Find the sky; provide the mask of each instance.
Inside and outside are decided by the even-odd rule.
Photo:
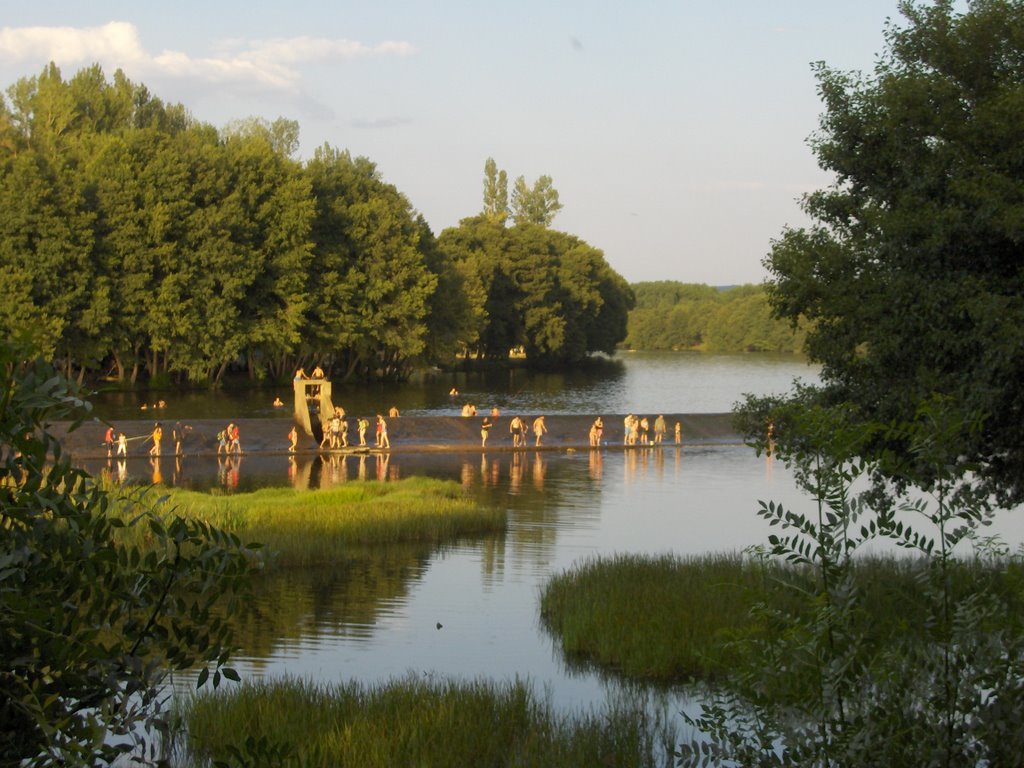
[[[116,68],[166,102],[182,103],[197,120],[218,126],[252,116],[298,122],[303,159],[324,143],[373,160],[383,179],[403,192],[436,234],[481,211],[484,163],[491,156],[510,179],[550,176],[564,206],[552,225],[602,250],[610,265],[629,281],[668,280],[719,285],[761,282],[767,275],[761,262],[785,227],[809,224],[798,204],[801,195],[830,184],[807,145],[823,110],[810,64],[820,60],[837,69],[870,73],[883,46],[886,18],[900,21],[896,0],[600,0],[569,2],[530,0],[499,4],[469,0],[291,0],[287,3],[226,0],[155,2],[48,0],[42,3],[6,2],[0,16],[0,84],[5,88],[56,61],[64,77],[97,62],[110,80]]]

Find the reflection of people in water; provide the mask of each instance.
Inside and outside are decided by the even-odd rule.
[[[154,455],[150,460],[152,471],[152,484],[157,485],[162,484],[163,480],[160,465],[160,460],[159,455]]]
[[[603,472],[603,456],[601,450],[590,450],[589,454],[588,470],[590,479],[597,481],[601,480]]]
[[[509,493],[518,493],[522,480],[523,469],[522,464],[522,454],[518,452],[514,452],[510,463],[509,474]]]
[[[118,482],[122,484],[126,482],[128,478],[126,461],[120,459],[117,463]]]
[[[241,456],[237,456],[227,461],[226,478],[225,486],[230,490],[234,492],[238,488],[240,477]]]
[[[546,465],[543,460],[541,452],[536,452],[533,467],[533,481],[534,487],[538,490],[543,490],[544,482],[546,471]]]

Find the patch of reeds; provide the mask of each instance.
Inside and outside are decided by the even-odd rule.
[[[541,596],[541,613],[545,626],[558,640],[569,659],[594,662],[633,678],[670,681],[713,674],[722,662],[717,652],[747,624],[751,603],[764,593],[768,575],[744,566],[742,557],[736,553],[695,557],[624,555],[588,560],[548,581]]]
[[[815,575],[811,570],[780,563],[748,559],[736,553],[695,557],[626,555],[589,560],[549,580],[542,593],[541,612],[545,627],[556,638],[569,661],[595,665],[631,678],[675,683],[689,678],[712,679],[736,664],[742,649],[732,641],[784,630],[785,621],[774,624],[774,617],[798,615],[815,609]],[[862,610],[853,619],[862,627],[859,636],[878,648],[897,638],[905,642],[924,635],[927,623],[928,562],[910,558],[872,557],[857,561],[854,573]],[[1020,568],[994,569],[976,561],[960,562],[949,574],[953,596],[968,595],[978,579],[985,579],[1008,607],[1006,621],[1016,621],[1023,594]]]
[[[641,705],[614,705],[601,713],[559,714],[521,681],[502,683],[487,681],[438,681],[412,676],[371,687],[357,682],[330,685],[292,679],[249,682],[231,689],[199,694],[178,703],[184,728],[174,744],[184,766],[201,766],[233,758],[239,763],[288,765],[349,765],[369,768],[401,765],[460,766],[650,766],[671,764],[670,749],[676,736],[660,717],[649,715]]]
[[[266,488],[252,492],[227,495],[203,493],[181,489],[170,489],[162,493],[164,510],[199,520],[236,535],[245,542],[259,542],[280,566],[303,566],[336,563],[350,547],[415,542],[434,544],[453,541],[463,537],[503,531],[507,521],[505,510],[483,506],[465,494],[457,483],[426,478],[411,478],[395,482],[360,482],[322,490],[296,490],[292,488]],[[145,536],[145,530],[138,530],[136,535]]]

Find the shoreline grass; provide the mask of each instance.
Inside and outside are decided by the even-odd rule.
[[[458,483],[426,478],[411,478],[393,482],[362,482],[321,490],[296,490],[292,488],[266,488],[247,493],[225,495],[175,489],[160,492],[162,511],[200,520],[235,535],[245,542],[259,542],[277,565],[285,567],[336,564],[352,547],[377,546],[414,542],[436,544],[450,542],[463,537],[503,532],[508,524],[505,510],[484,506],[464,493]],[[144,538],[145,530],[135,530],[133,535]]]
[[[569,715],[557,713],[524,682],[438,681],[410,675],[405,678],[371,686],[356,682],[330,684],[294,679],[249,682],[231,688],[197,694],[177,701],[181,727],[173,743],[185,766],[201,766],[242,754],[242,763],[263,764],[270,752],[284,765],[356,765],[367,768],[401,765],[459,766],[480,765],[541,765],[553,768],[611,765],[627,768],[670,764],[676,733],[661,718],[647,713],[641,705],[614,705],[602,711]]]
[[[750,560],[737,553],[695,557],[626,555],[592,559],[551,578],[541,592],[541,618],[546,629],[560,645],[567,661],[639,680],[661,683],[681,683],[693,679],[711,681],[724,675],[739,663],[742,651],[733,641],[784,630],[770,616],[781,614],[798,615],[813,610],[813,573],[806,569],[772,561]],[[855,566],[857,588],[862,594],[862,636],[878,649],[897,638],[910,641],[924,636],[927,618],[921,597],[927,563],[916,558],[868,557]],[[977,561],[967,561],[954,571],[953,594],[967,596],[978,579],[988,579],[1007,606],[1007,624],[1017,622],[1024,599],[1024,576],[1019,566],[995,568]],[[753,610],[764,605],[768,611]]]

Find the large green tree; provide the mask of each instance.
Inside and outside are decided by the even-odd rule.
[[[393,186],[383,182],[373,162],[326,145],[318,149],[306,168],[316,204],[313,226],[314,257],[310,275],[309,336],[314,356],[334,365],[335,374],[344,379],[359,373],[392,377],[407,374],[410,362],[425,351],[429,305],[439,279],[431,270],[425,250],[432,249],[432,238],[424,239],[424,223],[416,217],[408,200]]]
[[[901,2],[904,24],[889,23],[885,35],[887,46],[870,77],[841,72],[820,64],[815,69],[826,108],[813,147],[821,167],[835,175],[834,185],[807,197],[803,205],[816,224],[784,232],[767,257],[772,305],[781,317],[811,320],[806,349],[823,364],[824,397],[829,401],[851,403],[856,419],[907,421],[919,403],[934,394],[944,395],[957,410],[986,417],[981,432],[963,435],[957,449],[980,461],[982,476],[1011,499],[1024,499],[1024,386],[1024,102],[1024,5],[1018,0],[971,0],[963,13],[949,0],[930,3]]]
[[[540,224],[520,223],[507,229],[501,221],[485,215],[463,220],[458,227],[443,231],[439,240],[441,248],[452,255],[455,264],[466,270],[470,293],[483,299],[483,324],[473,350],[483,356],[497,359],[506,358],[510,349],[522,346],[534,364],[559,364],[579,360],[596,351],[611,353],[625,336],[628,313],[634,302],[633,293],[624,279],[608,266],[601,251],[569,234],[551,230]]]

